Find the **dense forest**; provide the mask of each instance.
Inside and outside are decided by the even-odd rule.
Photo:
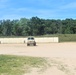
[[[74,19],[67,19],[63,20],[57,19],[59,20],[51,19],[42,19],[37,17],[33,17],[29,19],[26,18],[22,18],[18,20],[7,20],[9,19],[5,20],[0,20],[0,36],[28,36],[32,35],[36,36],[50,34],[76,34],[76,20]]]

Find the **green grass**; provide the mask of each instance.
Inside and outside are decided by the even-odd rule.
[[[45,66],[46,62],[47,61],[43,58],[31,57],[18,56],[6,55],[0,55],[0,75],[23,75],[25,73],[30,72],[30,68],[34,67],[37,68],[43,68]]]
[[[55,67],[59,70],[63,72],[65,72],[63,73],[70,75],[68,74],[74,75],[72,74],[71,74],[71,70],[70,70],[68,65],[59,60],[56,59],[56,60],[52,58],[51,58],[49,61],[47,57],[47,59],[38,57],[34,57],[20,56],[6,55],[0,55],[0,75],[24,75],[26,73],[31,72],[32,68],[39,68],[38,72],[43,73],[48,67],[52,67],[50,68]]]
[[[76,34],[53,34],[49,35],[44,35],[40,37],[59,37],[59,42],[76,42]]]
[[[65,34],[63,35],[58,35],[58,36],[60,40],[60,42],[76,42],[76,34]]]

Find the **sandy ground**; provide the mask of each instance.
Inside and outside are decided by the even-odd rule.
[[[46,74],[53,75],[76,75],[76,43],[49,43],[45,44],[37,44],[37,46],[28,46],[28,48],[26,44],[0,44],[0,54],[4,54],[15,55],[30,56],[39,57],[48,57],[49,59],[49,63],[52,64],[52,67],[48,67],[43,73],[39,73],[38,70],[39,69],[35,69],[33,68],[31,72],[32,73],[23,74],[26,75],[48,75]],[[53,64],[52,62],[53,60]]]

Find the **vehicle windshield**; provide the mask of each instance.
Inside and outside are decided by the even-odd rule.
[[[28,38],[28,40],[35,40],[33,39],[35,38],[32,37]]]

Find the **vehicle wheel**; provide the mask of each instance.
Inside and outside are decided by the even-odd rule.
[[[29,46],[29,44],[26,45]]]
[[[34,46],[36,46],[36,43],[34,43]]]

